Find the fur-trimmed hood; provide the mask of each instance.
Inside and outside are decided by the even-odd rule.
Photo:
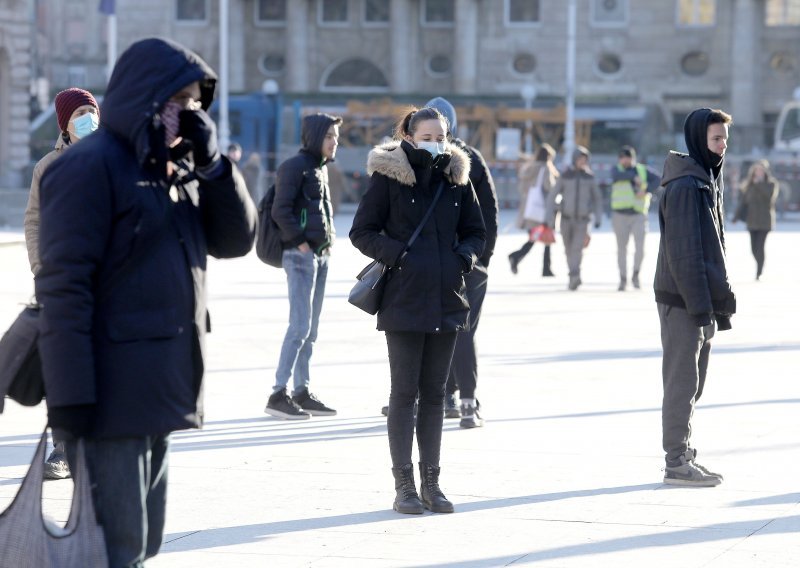
[[[400,141],[393,141],[377,146],[370,151],[367,163],[367,173],[371,176],[375,171],[397,181],[403,185],[412,186],[416,183],[416,178],[412,167],[405,152],[400,146]],[[470,160],[468,154],[451,143],[447,143],[447,153],[451,155],[450,163],[444,168],[444,173],[451,183],[461,186],[469,183]]]

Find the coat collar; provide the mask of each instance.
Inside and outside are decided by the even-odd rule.
[[[370,176],[376,172],[395,180],[404,185],[413,186],[416,182],[415,174],[404,151],[400,147],[400,141],[392,141],[385,144],[377,146],[370,151],[367,163],[367,172]],[[463,150],[448,142],[447,150],[452,156],[450,162],[444,170],[445,175],[451,183],[458,185],[465,185],[469,182],[470,161],[469,157]]]

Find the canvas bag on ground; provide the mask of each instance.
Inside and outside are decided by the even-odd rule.
[[[63,529],[42,515],[42,491],[45,451],[47,443],[46,430],[40,439],[30,467],[14,500],[0,516],[0,568],[103,568],[108,566],[107,552],[102,528],[97,522],[92,496],[83,440],[78,442],[77,463],[71,465],[75,481],[71,511],[66,525]]]
[[[545,220],[546,210],[544,193],[542,187],[546,166],[541,166],[538,173],[536,184],[530,187],[527,194],[525,207],[523,217],[527,220],[541,223]]]

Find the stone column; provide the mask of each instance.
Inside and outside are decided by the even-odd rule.
[[[309,57],[307,36],[309,32],[308,27],[309,10],[311,9],[308,2],[304,0],[294,0],[287,3],[286,55],[287,75],[287,91],[297,93],[304,93],[309,91],[309,66],[311,62]]]
[[[764,18],[764,3],[757,0],[734,0],[733,5],[732,53],[731,62],[731,105],[730,112],[733,116],[735,134],[732,138],[732,150],[738,153],[749,153],[754,146],[764,147],[760,64],[761,35]]]
[[[474,94],[477,89],[478,15],[478,4],[476,0],[459,0],[455,5],[454,55],[453,64],[454,89],[457,94],[470,95]]]
[[[390,33],[391,75],[389,79],[391,91],[395,93],[406,93],[413,92],[416,83],[417,71],[413,65],[418,46],[417,37],[418,14],[413,10],[409,0],[391,0],[390,5]]]

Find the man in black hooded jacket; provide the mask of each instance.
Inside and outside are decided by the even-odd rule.
[[[316,112],[303,119],[301,131],[302,147],[296,155],[282,163],[278,168],[272,217],[279,228],[283,245],[282,262],[287,278],[290,310],[288,326],[281,349],[276,374],[276,379],[264,413],[287,420],[309,419],[311,415],[335,415],[336,411],[323,403],[309,391],[309,362],[317,336],[328,270],[328,259],[335,234],[327,165],[335,157],[342,118]],[[289,379],[294,379],[291,397],[287,391]]]
[[[663,351],[662,373],[663,377],[662,433],[666,464],[664,482],[673,485],[698,486],[715,486],[722,482],[722,475],[710,471],[696,462],[697,451],[690,445],[691,419],[695,404],[704,390],[712,338],[717,330],[731,329],[730,319],[736,309],[735,298],[727,277],[723,220],[723,186],[722,169],[731,116],[719,110],[700,108],[689,114],[683,127],[689,154],[670,152],[665,162],[662,183],[665,188],[659,204],[659,221],[661,236],[654,285],[655,296],[660,320]]]
[[[215,125],[206,113],[213,99],[216,75],[195,53],[169,40],[150,38],[133,43],[117,60],[104,97],[99,130],[75,145],[45,171],[41,186],[40,270],[36,277],[36,295],[42,306],[39,346],[47,395],[48,419],[54,433],[67,441],[67,454],[74,477],[84,473],[74,467],[78,440],[83,438],[98,521],[103,529],[110,566],[140,566],[159,551],[164,529],[170,432],[203,425],[202,397],[204,334],[209,330],[205,278],[208,254],[221,259],[246,255],[255,239],[256,211],[239,172],[217,148]]]

